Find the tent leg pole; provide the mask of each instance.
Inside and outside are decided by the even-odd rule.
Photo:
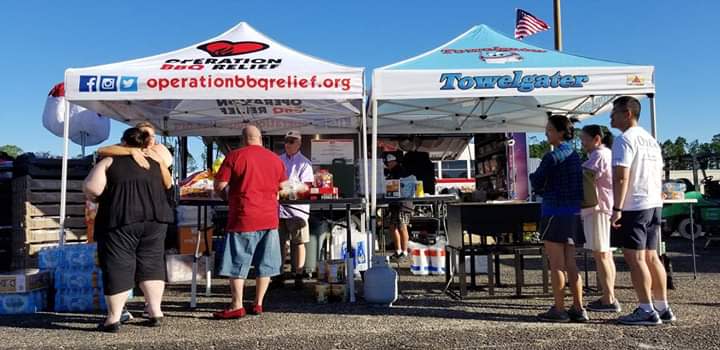
[[[369,183],[370,179],[367,173],[368,169],[367,128],[367,114],[365,110],[365,99],[363,99],[362,126],[362,132],[360,133],[362,149],[363,171],[365,173],[363,179],[363,184],[360,185],[363,186],[363,191],[365,195],[366,202],[369,202],[370,196],[369,187]],[[366,215],[370,214],[369,213],[369,208],[370,207],[366,206]]]
[[[657,140],[657,130],[656,115],[655,98],[654,94],[648,94],[650,106],[651,120],[651,133],[653,137]],[[662,237],[661,232],[658,232],[658,236],[661,239],[658,239],[657,250],[659,252],[661,252],[662,242]],[[692,214],[692,208],[691,210],[691,216]],[[660,228],[657,229],[660,230]]]
[[[178,148],[180,155],[180,179],[184,179],[187,177],[188,167],[188,142],[187,137],[180,137],[180,144]]]
[[[69,122],[70,106],[69,108],[70,101],[66,101],[64,109],[63,152],[61,176],[61,191],[59,221],[59,245],[62,246],[65,244],[66,199],[67,195],[68,162],[69,150],[69,128],[70,120]]]
[[[655,98],[654,94],[648,94],[650,106],[651,120],[651,133],[653,137],[657,139],[658,135],[657,134],[657,128],[656,113]]]
[[[366,236],[366,241],[368,244],[368,249],[366,253],[367,255],[371,250],[372,243],[374,240],[373,234],[369,229],[368,223],[370,211],[369,204],[370,200],[368,171],[367,134],[367,110],[366,101],[367,103],[366,95],[363,93],[361,108],[362,108],[361,118],[361,131],[359,134],[361,141],[362,163],[363,182],[362,184],[365,202],[363,226],[363,230],[365,230]],[[372,259],[369,259],[368,264],[368,268],[372,267]],[[368,256],[372,257],[372,253]]]
[[[373,237],[378,237],[376,232],[377,228],[376,221],[377,217],[377,181],[378,183],[377,174],[377,161],[378,157],[377,150],[377,135],[378,119],[377,112],[378,104],[376,99],[372,99],[372,135],[371,150],[372,154],[371,163],[371,187],[369,191],[371,194],[371,204],[370,221]],[[374,256],[374,251],[375,245],[374,241],[370,250],[372,254],[369,256]]]

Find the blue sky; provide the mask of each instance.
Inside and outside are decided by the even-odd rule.
[[[54,84],[61,81],[65,68],[90,66],[152,55],[187,46],[219,34],[241,21],[246,21],[262,32],[295,49],[332,61],[353,66],[366,66],[368,70],[404,59],[436,47],[465,31],[474,24],[484,23],[507,35],[512,35],[516,8],[523,8],[552,24],[552,0],[499,1],[284,1],[280,2],[258,1],[67,1],[4,1],[0,14],[1,66],[0,107],[0,144],[16,144],[26,151],[48,151],[55,154],[61,154],[62,141],[42,127],[41,116],[47,93]],[[658,124],[660,140],[682,136],[690,140],[707,141],[720,130],[716,121],[717,92],[712,90],[720,70],[717,65],[720,43],[717,39],[716,13],[720,10],[720,2],[707,0],[682,3],[671,1],[565,1],[562,8],[565,52],[623,62],[655,65],[656,71]],[[531,44],[547,48],[553,48],[553,32],[545,32],[526,39]],[[113,122],[109,142],[117,142],[125,125]],[[598,123],[607,123],[607,114],[592,120]],[[71,146],[71,154],[79,154],[79,146]],[[647,126],[648,114],[644,113],[642,122]]]

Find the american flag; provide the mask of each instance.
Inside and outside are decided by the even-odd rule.
[[[515,39],[520,40],[531,35],[535,34],[539,32],[546,31],[550,28],[548,24],[542,20],[534,16],[528,12],[521,9],[517,9],[517,15],[515,31]]]

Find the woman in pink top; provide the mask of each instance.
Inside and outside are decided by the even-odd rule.
[[[585,248],[593,251],[603,295],[601,298],[587,305],[587,310],[599,312],[621,312],[621,307],[614,295],[614,283],[616,275],[616,270],[610,245],[610,219],[612,214],[613,200],[612,174],[611,159],[612,134],[598,125],[588,125],[583,128],[581,137],[583,148],[590,158],[582,164],[583,171],[593,173],[597,202],[594,207],[582,209],[583,226],[586,240]]]

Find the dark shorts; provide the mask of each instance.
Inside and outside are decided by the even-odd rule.
[[[555,215],[555,216],[542,217],[540,224],[541,239],[546,241],[569,244],[577,246],[582,246],[585,242],[585,238],[581,219],[581,215]]]
[[[623,211],[621,218],[618,223],[620,224],[620,228],[611,228],[611,242],[615,243],[622,248],[634,250],[657,250],[660,229],[661,227],[661,218],[662,208],[651,208],[651,209],[636,211]]]
[[[165,280],[165,273],[164,244],[167,228],[167,224],[152,222],[144,222],[127,225],[105,232],[98,232],[95,237],[98,245],[98,256],[100,267],[102,271],[104,294],[111,295],[130,290],[139,282],[155,280]]]
[[[389,205],[389,211],[388,224],[397,226],[402,225],[409,225],[413,212],[413,210],[403,205]]]

